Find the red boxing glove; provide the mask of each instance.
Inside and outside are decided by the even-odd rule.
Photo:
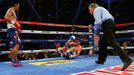
[[[21,32],[21,29],[17,30],[18,34],[22,33]]]
[[[60,45],[58,42],[56,45],[56,49],[57,49],[61,46]]]
[[[21,29],[21,25],[15,21],[12,20],[11,23],[15,25],[16,29],[19,30]]]
[[[67,48],[69,47],[65,46],[64,45],[63,52],[65,52],[69,49]]]
[[[19,35],[21,32],[21,25],[17,22],[13,20],[10,22],[15,25],[13,26],[15,26],[18,33]]]

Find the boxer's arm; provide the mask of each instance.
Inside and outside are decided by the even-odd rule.
[[[67,44],[68,46],[75,45],[77,44],[74,42],[67,42]]]
[[[16,28],[19,34],[21,31],[21,26],[20,25],[16,20],[17,16],[16,18],[16,14],[13,10],[13,9],[10,8],[10,10],[9,8],[4,17],[6,21],[7,22],[12,23]]]
[[[16,20],[16,16],[14,11],[10,8],[10,10],[9,8],[4,17],[4,18],[7,22],[11,23],[13,19],[15,22]]]

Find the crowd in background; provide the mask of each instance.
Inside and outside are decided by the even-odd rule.
[[[19,54],[19,58],[22,60],[29,60],[36,59],[47,58],[51,57],[60,56],[54,52],[48,53],[50,52],[38,52],[36,53],[23,53]],[[55,47],[56,42],[48,42],[44,43],[33,43],[32,45],[29,43],[25,43],[23,44],[26,51],[28,48],[28,50],[43,49],[49,49],[47,48],[52,49],[56,48]],[[132,46],[134,46],[134,41],[132,40],[128,40],[130,41],[119,41],[119,44],[124,48],[128,55],[134,55],[134,50],[132,49],[127,49],[127,47]],[[84,36],[84,35],[82,36],[78,36],[81,40],[81,44],[83,48],[86,47],[93,47],[92,36],[87,36],[89,35]],[[0,50],[3,51],[8,51],[8,43],[2,43],[1,41],[0,46],[1,47]],[[6,55],[0,55],[1,56],[0,60],[5,61],[10,60],[8,54],[4,54]],[[83,49],[81,55],[85,54],[89,54],[87,53],[91,51],[90,50],[86,50],[85,52]],[[109,54],[115,54],[117,53],[113,51],[115,50],[110,50]],[[67,36],[63,35],[61,36],[62,38],[67,40],[68,38]],[[96,53],[96,54],[100,52],[96,51],[93,51],[92,53]],[[60,45],[65,45],[65,43],[63,42],[59,42],[62,44]]]

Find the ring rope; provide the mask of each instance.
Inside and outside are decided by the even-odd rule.
[[[19,50],[19,53],[31,53],[44,52],[53,52],[57,49],[40,49],[38,50]],[[84,47],[86,48],[82,48],[82,50],[93,50],[95,48],[91,47]],[[127,47],[120,47],[123,49],[134,49],[134,46],[129,46]],[[9,54],[11,52],[9,51],[1,51],[0,55],[1,54]],[[111,47],[107,47],[107,49],[114,49]]]
[[[72,27],[72,25],[66,24],[59,24],[49,23],[37,22],[23,21],[17,21],[21,24],[34,25],[40,25],[45,26],[49,26],[62,27]],[[122,27],[134,25],[134,23],[125,23],[121,24],[117,24],[116,27]],[[30,52],[35,52],[48,51],[55,51],[55,49],[43,49],[41,50],[34,50],[36,51],[30,50],[26,50]],[[92,28],[92,26],[86,26],[78,25],[74,25],[75,28]],[[88,47],[86,48],[82,48],[85,49],[93,49],[93,47]],[[0,19],[0,22],[7,22],[3,19]],[[125,30],[126,34],[128,32],[133,32],[134,30],[129,31],[128,29],[126,32]],[[134,48],[134,47],[126,47],[126,49],[130,49]],[[21,50],[18,52],[26,52],[22,50]],[[113,48],[109,47],[107,48],[111,48],[111,49]],[[33,32],[35,33],[37,33],[37,32]],[[119,33],[121,32],[116,32]],[[134,39],[133,37],[132,40]],[[120,47],[123,48],[125,47]],[[28,32],[26,31],[28,33],[30,32]],[[30,31],[32,32],[34,31]],[[5,52],[7,52],[6,50]],[[2,51],[1,53],[3,53]],[[23,31],[22,30],[22,32],[23,32]],[[52,31],[51,30],[51,32],[52,32]],[[38,33],[39,33],[40,32],[38,32]],[[43,32],[42,31],[42,33],[43,33]],[[65,31],[65,33],[66,33],[66,32]],[[122,31],[122,33],[123,33],[123,32]],[[57,34],[57,33],[56,32],[56,34]],[[91,32],[91,34],[92,34],[92,33]],[[8,51],[8,53],[9,53],[9,52]],[[24,32],[25,32],[25,31],[24,31]]]
[[[19,21],[19,20],[17,21],[21,24],[34,25],[36,25],[49,26],[62,27],[72,27],[72,26],[76,28],[92,28],[91,24],[90,26],[76,25],[63,24],[59,24],[49,23],[41,22],[37,22],[23,21]],[[117,24],[116,27],[122,27],[134,25],[134,23],[125,23],[121,24]],[[3,19],[0,19],[0,22],[7,22]]]
[[[49,42],[67,42],[67,40],[49,40],[37,39],[39,40],[35,39],[30,40],[32,39],[22,39],[21,42],[24,43],[24,42],[27,43],[32,43],[30,42],[34,43],[38,43]],[[134,36],[133,38],[115,38],[114,40],[119,41],[126,40],[124,41],[129,40],[134,40]],[[7,39],[0,39],[0,42],[6,42],[10,40]],[[81,42],[84,42],[82,39]],[[88,40],[91,41],[93,40]]]
[[[94,33],[86,32],[69,32],[55,31],[46,31],[32,30],[22,30],[22,33],[35,34],[72,34],[72,33],[80,35],[92,35]],[[134,30],[123,30],[121,31],[116,31],[116,34],[121,34],[130,33],[134,33]],[[7,32],[7,29],[0,29],[0,32]],[[102,32],[99,34],[104,34]]]

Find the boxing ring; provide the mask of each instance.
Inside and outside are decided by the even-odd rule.
[[[23,65],[24,66],[16,68],[11,66],[10,66],[8,61],[6,62],[0,62],[0,75],[134,75],[134,63],[129,66],[125,71],[120,71],[120,69],[122,65],[122,63],[117,56],[108,56],[106,63],[103,65],[96,64],[94,61],[96,60],[98,56],[95,54],[91,55],[81,55],[74,59],[69,60],[59,56],[60,57],[48,58],[43,59],[27,60],[21,60],[21,61]],[[71,32],[65,31],[50,31],[32,30],[23,30],[22,28],[22,33],[20,34],[32,34],[32,35],[36,34],[47,35],[45,34],[56,35],[73,35],[71,34],[80,35],[91,35],[94,33],[90,32],[75,32],[69,31]],[[61,27],[70,28],[73,26],[71,25],[59,24],[47,23],[35,22],[23,21],[19,21],[19,23],[23,25],[24,24],[26,25],[37,26],[35,25],[42,26]],[[66,39],[44,39],[26,39],[20,38],[22,39],[22,43],[32,43],[30,44],[37,43],[45,42],[46,43],[51,42],[53,43],[58,42],[62,42],[64,43],[68,40]],[[51,49],[47,48],[49,49],[44,49],[22,50],[24,49],[19,50],[19,53],[28,53],[47,52],[54,52],[55,50],[55,48]],[[116,34],[122,34],[124,35],[130,33],[128,34],[133,34],[134,32],[134,30],[124,30],[120,31],[116,31]],[[92,29],[92,26],[73,25],[75,29],[76,28],[87,29]],[[128,38],[116,38],[115,40],[119,41],[128,40],[133,41],[134,39],[134,37]],[[122,24],[118,24],[117,27],[124,27],[133,25],[134,23],[126,23]],[[90,47],[83,47],[82,50],[89,50],[93,49],[93,46],[88,46]],[[1,51],[0,55],[7,54],[11,51]],[[134,49],[134,46],[130,46],[126,47],[122,47],[122,48],[127,49]],[[8,39],[0,39],[0,42],[8,42]],[[6,32],[6,29],[0,29],[1,34]],[[0,22],[6,22],[2,19],[0,19]],[[129,56],[133,59],[131,60],[134,60],[134,57],[133,56]],[[110,47],[108,47],[108,49],[113,49]],[[102,32],[101,34],[103,34]],[[83,41],[82,39],[81,41]]]

